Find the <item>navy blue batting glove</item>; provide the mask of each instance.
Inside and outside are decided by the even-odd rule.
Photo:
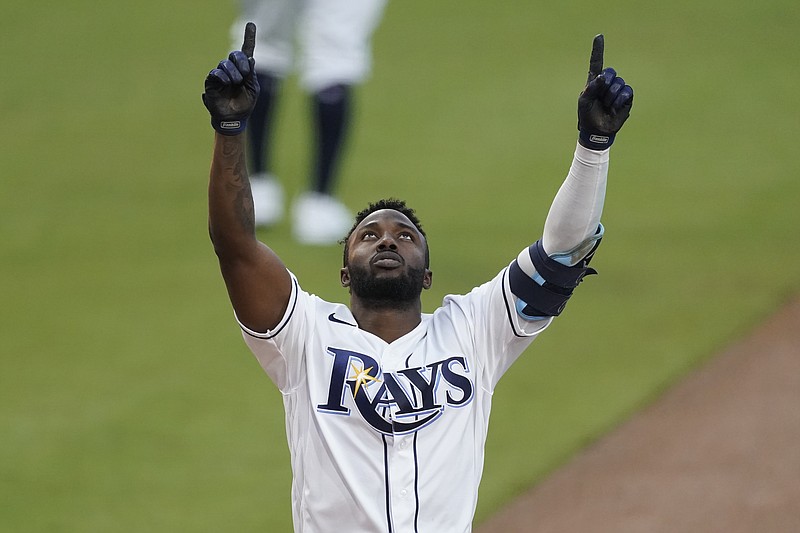
[[[234,51],[214,69],[209,73],[205,80],[205,91],[201,97],[210,114],[212,127],[217,131],[225,135],[237,135],[245,130],[247,120],[255,105],[260,90],[254,67],[255,63],[253,56],[255,45],[256,25],[248,21],[245,30],[242,49]]]
[[[594,150],[604,150],[611,146],[617,134],[629,116],[633,101],[633,89],[625,83],[624,79],[618,76],[613,68],[603,68],[604,38],[601,33],[594,38],[587,83],[578,100],[578,120],[579,142],[582,146]]]

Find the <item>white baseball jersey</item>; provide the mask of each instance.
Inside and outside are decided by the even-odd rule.
[[[492,280],[464,295],[448,296],[433,314],[423,314],[420,325],[391,344],[360,328],[346,305],[330,303],[301,290],[295,277],[287,311],[278,326],[268,333],[252,332],[242,325],[245,341],[283,395],[293,475],[292,498],[295,531],[305,533],[340,531],[351,533],[461,533],[471,531],[484,461],[484,449],[493,391],[501,376],[551,319],[527,322],[518,317],[506,267]]]

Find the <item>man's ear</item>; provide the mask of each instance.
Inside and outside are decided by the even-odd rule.
[[[423,279],[423,289],[429,289],[432,285],[432,280],[433,274],[431,270],[427,269],[426,268],[425,273]]]
[[[344,287],[349,287],[350,285],[350,278],[349,271],[348,267],[343,267],[340,271],[340,277],[341,285]]]

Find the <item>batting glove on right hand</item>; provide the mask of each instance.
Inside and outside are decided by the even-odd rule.
[[[260,90],[254,68],[255,62],[253,58],[256,28],[255,24],[247,22],[242,49],[234,51],[214,69],[209,73],[205,80],[205,89],[202,99],[211,116],[211,123],[215,130],[225,135],[236,135],[245,130],[247,120],[254,107]]]
[[[604,39],[602,33],[594,38],[587,83],[578,100],[578,117],[579,143],[585,147],[594,150],[603,150],[611,146],[617,133],[629,116],[633,101],[633,89],[625,83],[624,79],[618,76],[613,68],[603,69]]]

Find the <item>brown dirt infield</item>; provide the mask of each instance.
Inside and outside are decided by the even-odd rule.
[[[475,529],[477,533],[658,533],[662,532],[777,533],[800,532],[800,298],[796,298],[755,330],[667,391],[660,399],[574,457],[572,461]]]

